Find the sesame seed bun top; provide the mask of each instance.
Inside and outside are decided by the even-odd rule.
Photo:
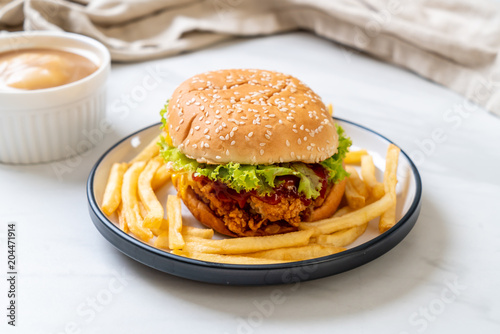
[[[337,153],[338,137],[333,120],[320,98],[307,86],[295,77],[273,71],[233,69],[208,72],[193,77],[185,81],[175,90],[169,103],[167,116],[168,128],[174,146],[187,156],[203,163],[221,164],[231,162],[246,164],[268,164],[298,161],[309,163],[318,163]]]

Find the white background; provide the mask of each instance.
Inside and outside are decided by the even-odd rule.
[[[102,139],[97,135],[98,146],[78,157],[61,162],[29,166],[0,165],[1,268],[6,268],[5,234],[7,221],[18,224],[18,325],[14,330],[6,325],[6,280],[0,282],[1,332],[27,333],[263,333],[339,332],[344,333],[499,333],[500,327],[500,119],[478,107],[471,108],[461,96],[404,70],[383,63],[306,33],[292,33],[269,37],[239,40],[181,56],[135,64],[114,64],[108,86],[108,118],[113,130]],[[88,215],[85,185],[90,169],[103,152],[122,137],[158,121],[158,112],[177,85],[192,75],[214,68],[269,68],[295,75],[313,88],[326,102],[333,102],[336,115],[371,128],[390,138],[415,159],[423,180],[422,212],[416,226],[396,248],[377,260],[346,273],[296,285],[257,287],[214,286],[182,279],[153,270],[130,259],[115,249],[95,229]],[[438,140],[431,139],[434,131],[442,132]]]

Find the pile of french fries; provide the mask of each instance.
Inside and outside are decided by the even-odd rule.
[[[270,264],[305,260],[334,254],[342,251],[364,233],[370,221],[379,217],[379,230],[381,234],[396,224],[396,174],[400,149],[394,145],[389,145],[383,182],[377,181],[372,157],[364,150],[349,152],[345,160],[346,168],[350,175],[346,182],[345,199],[347,205],[341,208],[330,218],[319,221],[300,223],[298,231],[273,236],[213,239],[214,230],[206,228],[198,228],[184,225],[181,213],[181,201],[178,196],[168,195],[165,211],[157,196],[157,191],[171,179],[172,175],[159,155],[158,138],[156,138],[129,163],[116,163],[112,166],[103,198],[101,209],[109,217],[117,215],[119,227],[144,242],[177,255],[210,262],[237,264]],[[354,165],[361,166],[361,177]]]

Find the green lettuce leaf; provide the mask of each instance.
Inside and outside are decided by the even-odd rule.
[[[255,190],[261,195],[265,195],[271,193],[274,187],[278,186],[279,182],[276,178],[280,176],[293,175],[300,179],[298,191],[307,198],[315,198],[319,196],[322,185],[319,178],[308,164],[298,162],[267,165],[244,165],[237,163],[231,163],[217,165],[211,164],[199,163],[195,160],[187,157],[176,148],[168,145],[163,137],[158,144],[161,148],[160,153],[174,171],[187,171],[195,173],[205,176],[214,181],[219,181],[238,192]],[[329,181],[338,182],[349,175],[342,166],[342,162],[351,144],[351,140],[345,136],[344,130],[337,124],[337,131],[339,135],[339,145],[337,153],[322,162],[321,165],[327,170],[329,177]],[[162,119],[163,124],[165,125],[164,119]]]
[[[326,168],[329,173],[329,181],[333,181],[338,182],[349,176],[349,174],[343,167],[342,163],[350,146],[353,144],[350,138],[345,136],[344,129],[340,125],[336,124],[336,129],[338,134],[339,142],[337,153],[332,156],[321,162],[321,165]]]
[[[162,125],[161,128],[166,128],[167,124],[166,117],[167,119],[167,111],[169,103],[170,100],[167,100],[162,110],[160,110],[160,113]]]

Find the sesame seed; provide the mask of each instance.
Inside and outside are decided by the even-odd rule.
[[[208,140],[210,140],[211,136],[210,138],[210,135],[205,135],[205,138]]]
[[[180,126],[177,126],[175,129],[176,132],[179,131]]]
[[[233,140],[231,143],[231,145],[235,145],[236,142]]]
[[[299,146],[302,142],[300,138],[297,140],[298,145],[299,143]]]
[[[252,137],[253,136],[253,132],[250,132],[248,135],[248,137]]]
[[[290,143],[289,140],[286,140],[286,146],[289,147],[290,147]]]
[[[270,138],[270,135],[267,134],[263,135],[267,138],[266,139],[270,140],[271,136]]]
[[[221,156],[218,156],[217,154],[216,159],[221,159]]]
[[[195,126],[194,128],[195,130],[199,130],[200,128],[200,126]]]
[[[196,149],[197,148],[197,144],[193,144],[192,147]]]
[[[203,133],[206,134],[210,131],[208,130],[210,129],[206,128]]]
[[[260,153],[261,157],[264,153],[264,151],[262,148],[259,153]]]
[[[260,143],[260,146],[265,146],[267,144],[265,143]]]

